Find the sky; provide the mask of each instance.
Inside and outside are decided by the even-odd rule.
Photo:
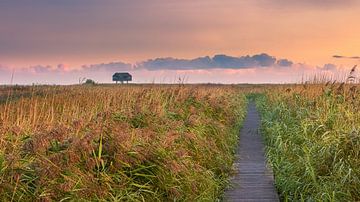
[[[327,74],[335,76],[345,72],[360,61],[360,25],[360,1],[353,0],[180,0],[25,0],[1,0],[0,5],[0,84],[70,84],[77,83],[85,78],[90,78],[98,82],[110,83],[113,72],[130,72],[137,83],[149,82],[166,83],[176,82],[180,77],[190,83],[278,83],[297,82],[304,77],[314,74]]]

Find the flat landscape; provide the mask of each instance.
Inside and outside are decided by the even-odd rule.
[[[69,202],[108,202],[286,202],[291,201],[308,202],[360,202],[360,51],[360,0],[91,0],[0,0],[0,202]]]
[[[352,201],[360,200],[360,176],[359,93],[355,84],[328,83],[321,84],[275,85],[100,85],[1,87],[0,124],[0,197],[6,201],[74,201],[78,200],[89,201],[213,201],[222,200],[224,192],[231,184],[230,179],[234,172],[233,164],[239,143],[239,132],[247,112],[247,103],[256,102],[261,118],[260,130],[266,147],[267,164],[273,171],[276,190],[281,200]]]

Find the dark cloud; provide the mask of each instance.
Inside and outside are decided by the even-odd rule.
[[[19,69],[18,71],[38,74],[55,73],[78,72],[85,72],[89,73],[94,72],[107,72],[128,71],[145,69],[148,70],[190,70],[213,69],[243,69],[269,67],[290,67],[294,64],[292,61],[285,59],[280,59],[278,60],[274,57],[264,53],[260,54],[242,56],[238,57],[230,56],[222,54],[216,55],[212,57],[206,56],[193,59],[180,59],[171,57],[151,59],[135,64],[131,64],[118,61],[116,62],[93,64],[89,64],[83,65],[77,68],[75,67],[69,67],[63,64],[59,64],[55,66],[47,65],[36,65]],[[0,66],[0,71],[5,71],[10,72],[10,69],[6,67]]]
[[[289,67],[293,65],[293,62],[287,59],[281,59],[276,62],[278,66],[285,67]]]
[[[82,70],[89,71],[109,71],[113,72],[120,71],[127,71],[132,69],[132,65],[127,63],[119,62],[112,62],[110,63],[104,63],[98,64],[84,65],[82,66]]]
[[[288,60],[281,60],[277,61],[275,57],[263,53],[258,55],[236,57],[224,55],[216,55],[212,58],[208,56],[195,58],[196,59],[179,59],[170,57],[162,58],[150,59],[146,61],[137,63],[136,65],[122,62],[115,62],[83,65],[79,68],[68,68],[65,64],[60,64],[56,66],[44,65],[37,65],[26,68],[22,68],[26,71],[29,71],[35,73],[59,73],[71,71],[96,72],[101,71],[105,72],[128,71],[139,69],[156,70],[183,70],[206,69],[241,69],[261,67],[268,67],[275,66],[278,64],[282,64],[279,66],[291,66],[292,62]]]
[[[241,69],[261,67],[268,67],[275,66],[276,62],[276,58],[267,54],[263,53],[257,55],[236,57],[224,55],[216,55],[211,58],[209,56],[192,59],[187,59],[167,58],[163,58],[151,59],[137,64],[136,68],[152,70],[166,69],[171,70],[178,70],[201,69],[212,69],[216,68],[233,69]],[[286,66],[291,66],[290,64]],[[289,63],[291,62],[287,60]]]
[[[333,55],[333,58],[344,59],[360,59],[360,57],[358,56],[351,56],[351,57],[339,55]]]
[[[246,55],[248,56],[235,57],[223,55],[217,55],[213,57],[213,60],[215,64],[215,67],[222,68],[241,68],[256,67],[260,67],[273,66],[276,60],[276,58],[264,53],[260,54],[251,56]]]
[[[167,58],[162,58],[150,59],[144,62],[138,63],[136,66],[136,68],[152,70],[166,69],[183,70],[197,69],[212,68],[214,67],[213,61],[210,57],[206,56],[208,57],[201,57],[194,59],[190,60],[184,59],[178,59],[169,57]]]
[[[260,66],[273,66],[275,64],[276,60],[276,58],[263,53],[263,54],[258,55],[254,55],[251,59],[258,63],[259,63]]]

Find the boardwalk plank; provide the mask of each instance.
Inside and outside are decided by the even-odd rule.
[[[231,180],[231,186],[226,190],[224,200],[230,202],[234,201],[245,202],[259,201],[260,202],[275,202],[279,201],[278,195],[275,189],[273,175],[271,169],[267,168],[264,150],[265,146],[259,133],[260,118],[254,103],[250,103],[248,107],[248,113],[241,131],[240,132],[240,143],[237,151],[236,162],[233,164],[236,170]]]

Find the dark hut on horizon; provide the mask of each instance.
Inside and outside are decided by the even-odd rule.
[[[124,73],[115,73],[113,76],[112,80],[116,82],[116,83],[120,82],[122,83],[132,81],[132,75],[126,72]]]

